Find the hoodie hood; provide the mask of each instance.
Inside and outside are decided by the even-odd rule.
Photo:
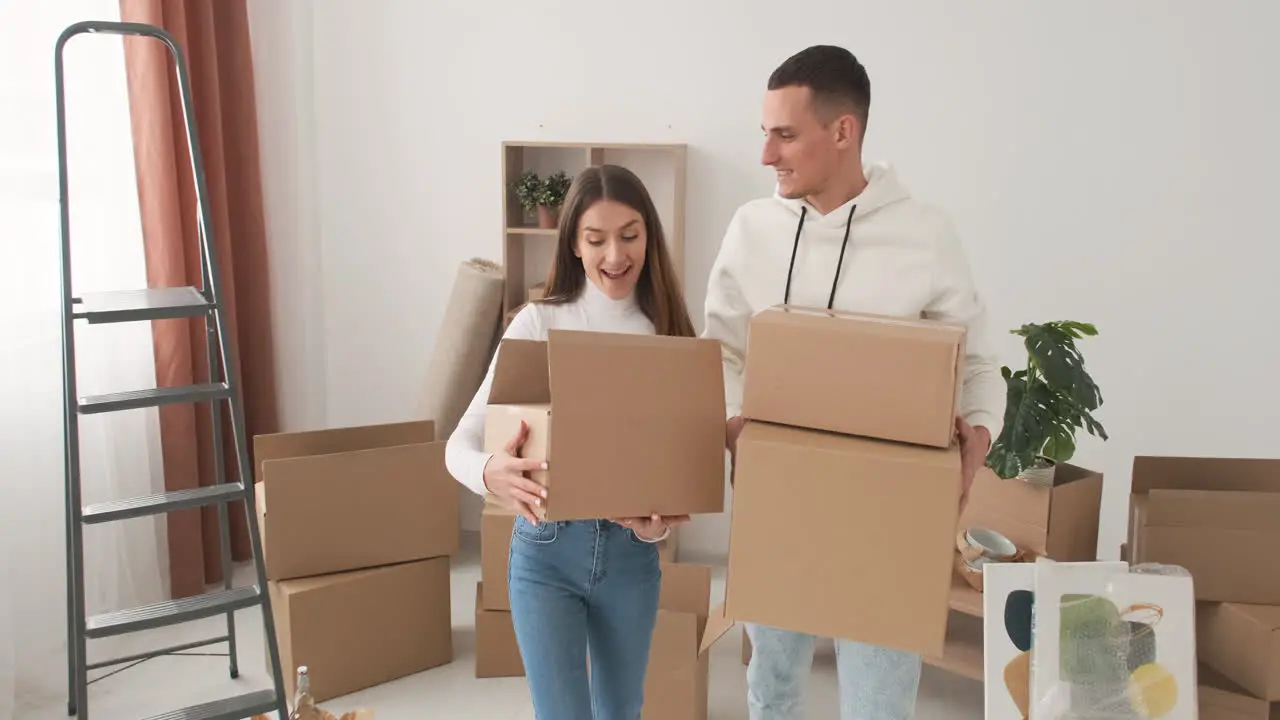
[[[848,210],[851,205],[857,205],[853,222],[891,204],[909,199],[910,195],[906,188],[900,183],[895,169],[888,163],[881,162],[864,165],[864,173],[869,183],[859,195],[825,215],[821,215],[807,200],[786,198],[780,195],[776,185],[773,197],[798,218],[803,208],[808,207],[807,221],[821,225],[838,225],[842,227],[848,219]]]

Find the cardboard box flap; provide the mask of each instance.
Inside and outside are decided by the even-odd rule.
[[[928,446],[910,445],[889,441],[800,428],[764,422],[750,422],[744,428],[738,442],[746,441],[761,444],[777,444],[814,451],[844,455],[856,454],[861,457],[901,460],[905,457],[916,463],[950,469],[956,463],[952,448],[937,448]]]
[[[721,604],[709,612],[703,631],[703,635],[699,645],[699,654],[705,653],[721,638],[733,628],[736,622],[725,615],[725,605]]]
[[[661,563],[662,578],[659,601],[659,609],[690,614],[705,617],[709,613],[712,571],[710,566],[697,564],[669,563]]]
[[[554,430],[549,437],[550,474],[558,496],[550,499],[551,507],[569,517],[585,508],[634,506],[665,494],[682,506],[718,507],[722,501],[725,466],[724,437],[726,420],[721,350],[717,340],[552,329],[548,345]],[[601,470],[625,458],[627,482],[604,483],[599,480]],[[633,514],[672,514],[670,507],[648,505]]]
[[[1272,459],[1169,456],[1135,456],[1132,468],[1132,493],[1146,493],[1156,489],[1217,490],[1267,492],[1280,492],[1280,460]]]
[[[668,413],[699,413],[714,405],[724,414],[724,392],[722,383],[706,382],[713,370],[722,377],[720,344],[717,340],[569,330],[551,330],[549,334],[550,397],[558,421],[566,412],[596,418],[616,415],[634,418],[637,411],[646,416],[635,420],[679,420]],[[618,378],[635,378],[623,384]]]
[[[435,429],[433,420],[338,428],[300,432],[267,434],[254,436],[254,465],[258,473],[262,472],[263,463],[270,460],[340,453],[431,442],[435,442]]]
[[[1275,632],[1280,629],[1280,606],[1237,603],[1225,603],[1222,608],[1231,612],[1237,613],[1255,625],[1259,631],[1270,632]]]
[[[1217,490],[1172,490],[1154,489],[1135,510],[1135,515],[1145,527],[1214,527],[1242,531],[1261,531],[1278,530],[1275,519],[1280,516],[1280,492],[1221,491]]]
[[[1219,711],[1221,717],[1257,718],[1264,720],[1268,717],[1268,703],[1264,700],[1252,697],[1245,689],[1230,680],[1206,664],[1201,662],[1197,668],[1198,698],[1201,710],[1211,709]]]
[[[548,343],[541,341],[507,339],[500,342],[496,355],[494,371],[488,400],[489,404],[524,404],[547,403],[551,401],[548,367]]]

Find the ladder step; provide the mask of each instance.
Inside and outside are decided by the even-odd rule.
[[[238,720],[272,712],[279,708],[273,690],[262,690],[247,694],[168,712],[154,716],[148,720]]]
[[[225,383],[209,383],[200,385],[152,388],[85,397],[79,400],[79,409],[82,414],[92,414],[140,408],[155,407],[170,404],[199,402],[229,398],[231,392]]]
[[[213,304],[194,287],[187,286],[139,290],[114,291],[87,294],[74,301],[73,316],[78,319],[86,319],[90,324],[126,322],[191,317],[203,314],[213,308]]]
[[[82,513],[82,519],[85,524],[95,524],[140,517],[241,499],[245,497],[245,485],[236,482],[158,493],[97,503],[85,507]]]
[[[247,586],[174,600],[170,600],[135,608],[111,612],[89,618],[86,624],[86,636],[90,638],[102,638],[188,622],[254,606],[260,602],[263,596],[257,586]]]

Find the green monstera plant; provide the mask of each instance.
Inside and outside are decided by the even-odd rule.
[[[1026,367],[1015,372],[1006,366],[1001,369],[1007,388],[1007,401],[1002,432],[992,445],[986,463],[1001,479],[1021,478],[1040,484],[1052,484],[1056,463],[1068,461],[1076,453],[1076,431],[1083,429],[1105,441],[1108,437],[1104,428],[1092,415],[1103,403],[1102,392],[1085,368],[1084,358],[1076,346],[1076,340],[1098,335],[1093,324],[1071,321],[1054,321],[1041,324],[1028,323],[1010,332],[1022,337],[1028,357]]]

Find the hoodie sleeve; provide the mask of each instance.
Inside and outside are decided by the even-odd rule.
[[[459,482],[475,493],[484,496],[488,491],[484,479],[484,470],[493,453],[483,450],[486,407],[493,379],[497,356],[495,349],[485,376],[467,408],[446,443],[445,460],[447,470]],[[539,340],[540,321],[535,306],[531,304],[525,306],[512,320],[503,335],[503,339]]]
[[[1001,433],[1007,393],[988,325],[988,315],[985,302],[975,286],[968,261],[954,227],[947,223],[939,237],[932,298],[925,312],[926,317],[942,321],[959,323],[967,326],[965,371],[963,379],[960,414],[970,425],[987,427],[993,442]]]
[[[731,219],[710,274],[705,302],[705,320],[703,337],[720,341],[724,379],[727,417],[733,417],[741,413],[744,365],[751,308],[743,296],[737,270],[741,265],[739,258],[741,251],[741,209]]]

